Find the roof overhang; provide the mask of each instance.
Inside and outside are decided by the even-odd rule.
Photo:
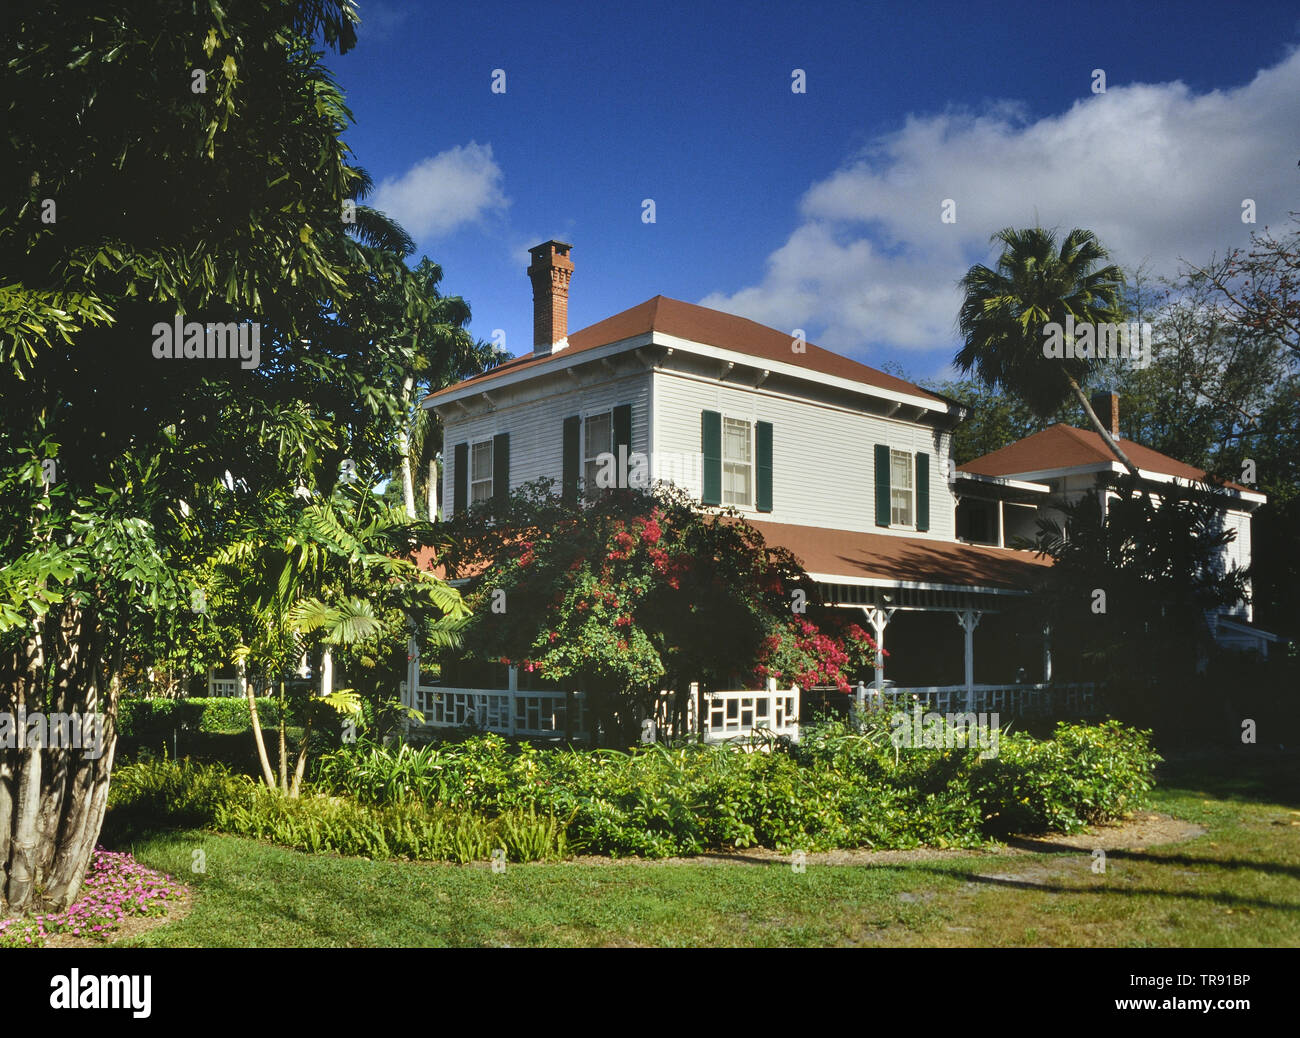
[[[421,406],[437,410],[492,391],[507,388],[535,378],[558,373],[651,345],[717,361],[728,366],[728,371],[741,366],[765,373],[764,377],[775,374],[872,398],[894,405],[915,408],[919,414],[928,413],[955,417],[960,404],[946,399],[934,399],[811,370],[799,364],[758,357],[675,336],[656,330],[652,330],[601,346],[574,351],[570,349],[546,358],[546,363],[529,364],[493,377],[491,372],[458,386],[424,397]]]
[[[1051,488],[1046,484],[998,476],[990,476],[955,470],[952,481],[954,493],[961,497],[967,497],[985,500],[1003,500],[1013,503],[1032,502],[1051,493]]]
[[[1014,481],[1026,481],[1033,483],[1076,475],[1103,474],[1125,475],[1129,471],[1117,461],[1080,465],[1015,473]],[[1194,489],[1202,485],[1198,481],[1175,475],[1139,468],[1138,473],[1142,479],[1153,483],[1170,484],[1187,489]],[[1217,490],[1255,505],[1267,503],[1267,496],[1257,492],[1241,490],[1231,487],[1218,487]],[[1011,479],[1014,477],[982,477],[992,479]],[[959,469],[959,474],[975,476],[975,473],[965,473]]]
[[[913,407],[925,412],[950,415],[957,405],[942,399],[932,399],[872,385],[868,383],[815,371],[799,364],[757,357],[674,336],[655,330],[652,334],[655,344],[731,364],[744,366],[861,395],[871,396],[892,403]]]
[[[1030,594],[1030,590],[978,585],[962,585],[898,580],[888,578],[866,577],[809,572],[808,576],[819,583],[847,585],[888,589],[894,588],[911,590],[938,591],[1023,596]]]
[[[436,410],[446,405],[456,403],[489,392],[506,388],[545,375],[560,373],[588,363],[604,359],[651,344],[651,333],[647,332],[602,346],[573,352],[571,348],[550,356],[545,365],[530,365],[493,377],[491,372],[447,391],[431,394],[422,400],[422,407]]]

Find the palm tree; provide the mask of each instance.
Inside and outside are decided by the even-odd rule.
[[[1021,230],[1006,227],[991,238],[1004,246],[994,270],[978,263],[959,281],[965,293],[957,324],[964,343],[953,362],[965,374],[972,372],[990,389],[1003,389],[1020,399],[1041,418],[1053,415],[1072,394],[1111,452],[1140,485],[1137,468],[1098,417],[1082,387],[1094,369],[1095,360],[1075,358],[1049,358],[1044,355],[1044,327],[1052,322],[1065,327],[1067,315],[1078,325],[1122,321],[1123,274],[1116,265],[1097,266],[1109,256],[1091,231],[1072,229],[1058,247],[1055,232],[1037,227]]]
[[[391,644],[407,635],[410,615],[432,620],[422,626],[426,648],[452,648],[468,612],[458,591],[407,557],[414,540],[409,521],[402,511],[385,507],[366,486],[340,490],[332,500],[287,503],[277,511],[277,529],[255,531],[218,551],[208,562],[214,599],[230,608],[243,621],[243,642],[234,652],[237,662],[250,662],[269,675],[285,674],[309,647],[308,636],[313,634],[327,652],[332,647],[356,649]],[[290,785],[284,709],[285,689],[281,680],[278,782],[267,752],[252,687],[246,686],[255,742],[266,785],[297,798],[305,772],[310,726],[306,728]],[[323,699],[341,713],[355,712],[358,698],[342,690]]]

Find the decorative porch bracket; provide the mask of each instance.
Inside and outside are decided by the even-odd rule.
[[[897,607],[882,608],[873,606],[863,608],[867,619],[873,630],[873,635],[878,648],[874,677],[873,686],[877,689],[883,688],[884,674],[884,666],[883,657],[885,629],[895,612]]]

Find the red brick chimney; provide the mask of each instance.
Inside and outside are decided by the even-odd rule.
[[[572,245],[554,240],[529,249],[533,261],[527,271],[533,286],[534,320],[534,356],[547,355],[567,347],[567,307],[569,287],[574,265],[569,256]]]
[[[1103,425],[1107,426],[1112,437],[1120,438],[1119,419],[1119,396],[1113,392],[1099,392],[1092,395],[1091,400],[1092,408]]]

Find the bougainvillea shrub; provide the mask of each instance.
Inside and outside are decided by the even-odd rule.
[[[758,530],[731,509],[705,513],[677,487],[606,491],[581,504],[564,504],[545,481],[518,490],[505,508],[486,503],[454,518],[445,532],[447,549],[441,558],[451,574],[474,578],[467,596],[474,615],[464,633],[464,653],[472,658],[520,667],[523,672],[586,692],[606,721],[634,699],[698,682],[706,688],[754,687],[773,677],[781,684],[849,686],[874,670],[877,647],[867,632],[821,603],[817,586],[788,551],[767,545]]]

